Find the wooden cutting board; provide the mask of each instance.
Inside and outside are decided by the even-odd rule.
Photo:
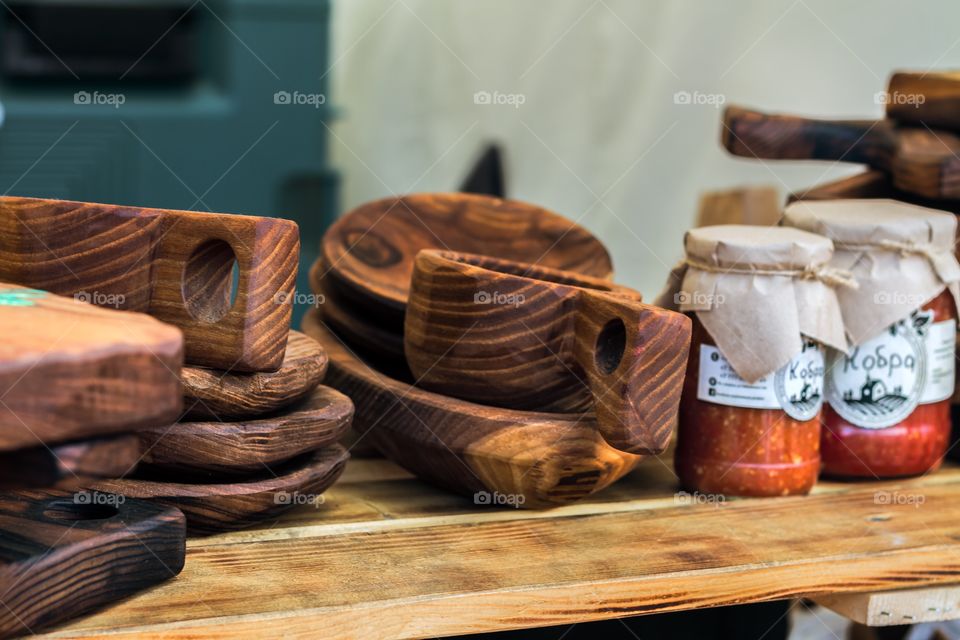
[[[0,279],[65,295],[75,295],[101,306],[145,312],[179,327],[184,333],[187,362],[236,371],[274,371],[282,362],[292,309],[291,302],[299,252],[298,226],[292,221],[261,217],[203,213],[16,197],[0,197]],[[239,277],[233,304],[230,297],[235,262]]]
[[[303,331],[322,342],[330,358],[328,383],[353,398],[355,405],[354,429],[364,440],[372,441],[385,456],[427,481],[474,498],[481,505],[487,497],[493,505],[496,496],[509,496],[519,507],[540,508],[575,502],[609,485],[631,470],[643,457],[615,450],[601,439],[593,415],[536,413],[489,407],[432,393],[387,377],[354,356],[335,335],[328,331],[318,320],[315,309],[304,317]]]
[[[251,418],[276,411],[306,397],[322,380],[327,368],[327,357],[319,343],[297,331],[290,331],[282,365],[279,369],[273,372],[239,373],[186,365],[181,372],[184,394],[185,417],[189,420],[215,419],[224,420]]]
[[[366,203],[337,220],[325,233],[321,246],[321,257],[330,268],[328,276],[331,288],[346,299],[371,311],[376,321],[395,325],[402,322],[415,255],[422,249],[433,248],[487,255],[561,269],[607,279],[613,274],[610,257],[603,245],[583,227],[551,211],[522,202],[474,194],[452,193],[431,193],[389,198]]]
[[[889,82],[886,97],[886,112],[888,117],[902,123],[907,123],[922,127],[940,128],[960,132],[960,72],[927,72],[900,72],[893,74]]]
[[[185,549],[185,522],[183,514],[176,509],[135,500],[113,501],[103,504],[83,503],[93,494],[35,490],[0,493],[0,603],[0,638],[29,634],[100,608],[179,574],[184,565]]]
[[[305,399],[277,413],[256,419],[233,421],[184,422],[138,432],[143,451],[144,472],[170,479],[183,479],[189,477],[222,477],[241,474],[261,473],[297,456],[336,443],[349,427],[353,416],[354,408],[350,399],[336,390],[320,385]]]
[[[348,452],[337,444],[298,458],[283,466],[255,477],[236,481],[203,483],[173,482],[131,478],[97,481],[90,483],[90,488],[97,491],[150,500],[157,503],[179,508],[187,517],[187,528],[190,533],[207,534],[243,528],[274,517],[294,506],[306,505],[322,506],[322,493],[339,478],[349,457]]]
[[[889,173],[896,188],[927,198],[960,198],[960,137],[951,132],[920,127],[899,126],[891,120],[819,120],[787,115],[772,115],[732,106],[725,111],[722,133],[723,144],[733,155],[763,159],[809,159],[866,164]]]
[[[180,330],[143,314],[110,310],[36,290],[0,283],[0,379],[0,451],[37,446],[171,423],[181,412],[182,394],[178,377],[183,357],[183,339]]]
[[[71,486],[80,484],[87,477],[120,477],[135,470],[141,458],[140,440],[136,434],[122,434],[115,436],[109,436],[0,453],[0,488],[35,488]]]
[[[818,184],[806,189],[793,192],[789,197],[789,201],[805,200],[856,199],[893,199],[920,206],[948,211],[960,215],[960,199],[936,199],[926,198],[895,188],[888,175],[878,170],[867,170],[848,177],[829,182]]]

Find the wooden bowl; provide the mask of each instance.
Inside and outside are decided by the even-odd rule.
[[[422,249],[435,248],[487,255],[571,271],[600,278],[609,278],[612,274],[611,258],[601,242],[581,226],[551,211],[522,202],[472,194],[452,193],[432,193],[393,197],[366,203],[343,216],[328,229],[321,243],[321,257],[329,268],[328,279],[333,290],[339,295],[374,312],[377,322],[402,322],[415,255]]]

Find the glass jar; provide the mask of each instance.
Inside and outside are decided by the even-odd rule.
[[[771,496],[807,494],[815,483],[820,469],[820,422],[824,368],[823,351],[816,342],[805,340],[803,352],[784,368],[749,386],[732,370],[695,314],[689,314],[694,322],[691,349],[680,408],[675,467],[681,483],[685,488],[704,492],[743,496]],[[787,391],[787,402],[806,403],[802,410],[791,409],[792,416],[782,408],[752,408],[727,405],[700,399],[714,393],[755,397],[754,404],[762,404],[760,398],[775,395],[778,384]],[[712,362],[701,362],[702,357]]]
[[[894,402],[910,402],[911,390],[903,388],[903,379],[916,380],[917,375],[901,375],[891,384],[890,365],[872,375],[866,371],[867,380],[857,393],[856,387],[849,401],[851,408],[838,409],[825,404],[821,448],[824,474],[833,476],[874,478],[918,475],[937,470],[949,446],[951,427],[951,397],[953,392],[955,339],[957,310],[952,294],[945,289],[906,321],[902,329],[918,331],[926,369],[922,378],[923,384],[916,407],[904,418],[888,425],[889,419],[870,424],[851,409],[866,402],[877,403],[888,397]],[[831,366],[837,368],[841,377],[844,365],[856,364],[876,353],[878,345],[888,361],[897,351],[891,350],[887,337],[898,329],[893,328],[861,346],[848,357],[841,357]],[[840,397],[834,404],[841,405],[844,389],[838,389]],[[881,386],[886,393],[880,398],[874,398]],[[831,386],[836,383],[831,372]],[[900,340],[905,346],[910,341]],[[869,392],[868,401],[863,395]]]

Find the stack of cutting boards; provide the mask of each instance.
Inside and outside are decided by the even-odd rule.
[[[728,108],[723,121],[722,138],[724,146],[734,155],[762,159],[820,160],[864,164],[868,169],[851,177],[814,186],[791,195],[791,200],[859,199],[887,198],[960,214],[960,72],[900,72],[892,75],[885,92],[878,94],[886,109],[886,118],[878,120],[824,120],[785,115],[772,115],[737,107]],[[954,443],[948,455],[960,460],[960,428],[960,381],[958,377],[954,399]]]
[[[474,504],[537,508],[574,503],[625,476],[644,456],[644,443],[636,449],[617,448],[605,439],[604,425],[618,420],[602,420],[583,393],[589,370],[607,364],[614,378],[632,379],[625,363],[638,355],[623,346],[625,341],[636,340],[643,327],[629,321],[611,334],[610,349],[618,354],[611,362],[600,362],[607,342],[599,326],[578,323],[575,337],[571,313],[581,297],[604,299],[613,290],[624,294],[625,306],[661,319],[659,310],[639,304],[639,294],[611,285],[612,265],[606,248],[584,228],[553,212],[522,202],[469,194],[435,193],[408,195],[366,203],[339,219],[323,237],[320,257],[311,270],[311,284],[320,304],[305,317],[302,331],[321,342],[330,357],[329,384],[354,398],[356,414],[350,440],[353,452],[368,446],[425,480],[473,498]],[[466,276],[464,289],[441,283],[431,299],[440,305],[453,305],[450,318],[470,316],[465,332],[446,346],[441,343],[451,325],[427,310],[411,311],[412,289],[416,289],[415,265],[448,260],[480,278],[493,279],[480,291],[469,290],[472,276]],[[632,413],[641,415],[648,406],[676,407],[689,338],[682,317],[667,319],[680,328],[650,337],[648,353],[669,352],[662,377]],[[496,364],[498,352],[520,356],[531,345],[543,355],[543,366],[532,362],[509,373],[510,364],[481,378],[493,386],[491,401],[483,400],[467,385],[427,379],[430,373],[464,374],[470,363]],[[549,367],[578,399],[542,408],[538,397],[524,403],[499,392],[495,379],[525,383]],[[453,355],[450,368],[438,367],[431,357],[410,359],[411,324],[442,355]],[[557,364],[559,353],[583,337],[588,353],[568,371]],[[666,414],[651,432],[650,450],[664,446],[672,428],[672,417]],[[502,332],[506,317],[501,310],[529,326],[511,335]],[[502,297],[531,305],[516,313],[499,305]],[[423,364],[420,376],[411,374],[411,364]],[[675,334],[678,344],[666,344]]]

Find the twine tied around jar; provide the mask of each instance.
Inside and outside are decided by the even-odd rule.
[[[824,265],[810,265],[803,269],[767,269],[722,267],[686,258],[684,262],[688,266],[695,269],[711,273],[740,275],[792,277],[809,280],[816,280],[834,288],[839,286],[857,289],[859,285],[850,272],[845,270],[835,268]]]

